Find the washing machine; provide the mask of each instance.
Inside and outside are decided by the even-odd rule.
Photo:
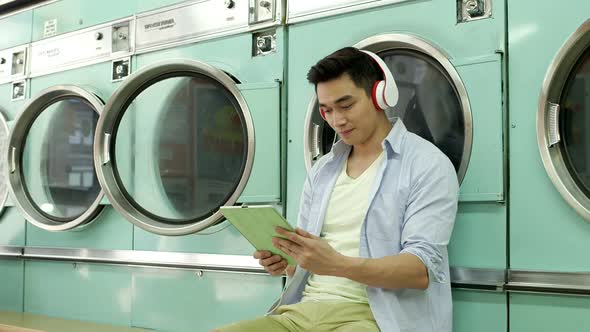
[[[132,250],[133,229],[112,208],[104,196],[94,170],[93,153],[94,132],[105,102],[116,87],[128,72],[132,46],[133,18],[110,8],[108,15],[106,8],[100,13],[82,12],[70,1],[57,1],[32,9],[31,41],[27,63],[26,100],[16,111],[5,158],[8,162],[8,176],[11,195],[20,213],[27,221],[23,255],[26,259],[24,266],[24,304],[21,311],[74,319],[82,317],[100,322],[113,318],[112,324],[127,324],[123,317],[125,301],[114,304],[112,298],[129,291],[129,271],[107,270],[101,266],[65,263],[63,257],[77,257],[92,250]],[[114,19],[87,26],[92,15]],[[92,306],[79,305],[89,297],[98,299]],[[74,24],[66,24],[65,16],[76,19]],[[58,307],[53,304],[57,298],[65,298]],[[69,3],[69,11],[61,7]]]
[[[27,51],[31,36],[32,9],[0,14],[0,30],[14,32],[9,34],[3,34],[0,40],[0,157],[0,210],[0,269],[3,273],[3,281],[0,285],[0,310],[17,311],[22,311],[23,301],[23,262],[20,258],[21,249],[25,243],[25,220],[15,207],[8,195],[6,154],[8,145],[9,127],[18,109],[26,100],[25,86],[26,62]]]
[[[203,331],[233,321],[262,315],[280,293],[283,279],[240,272],[230,273],[240,261],[256,263],[251,256],[254,249],[229,222],[224,221],[219,211],[219,206],[241,204],[271,204],[282,212],[283,158],[284,149],[282,91],[285,31],[281,24],[281,1],[208,1],[186,2],[136,15],[135,53],[133,60],[134,73],[126,79],[110,98],[98,123],[95,150],[95,163],[100,181],[111,203],[134,227],[133,250],[161,253],[182,253],[191,257],[214,257],[217,271],[201,270],[195,278],[195,271],[134,271],[133,325],[160,329],[184,331],[199,326]],[[120,166],[129,160],[133,171],[126,173]],[[124,138],[132,130],[132,141]]]
[[[400,92],[400,99],[390,116],[401,117],[408,129],[437,145],[454,164],[461,186],[459,209],[449,252],[453,283],[464,288],[482,288],[495,291],[491,293],[470,290],[455,292],[455,330],[472,330],[476,323],[479,329],[498,331],[506,328],[506,296],[502,291],[506,266],[506,218],[504,129],[505,117],[503,89],[505,16],[504,1],[345,1],[317,2],[288,1],[287,22],[289,31],[288,54],[288,131],[287,218],[296,224],[300,196],[306,173],[318,158],[327,153],[338,138],[320,117],[313,87],[306,80],[306,74],[311,66],[325,56],[342,47],[353,46],[374,52],[381,56],[391,69]],[[478,321],[490,321],[483,327],[479,326]]]
[[[583,1],[570,1],[567,7],[556,7],[532,1],[509,2],[508,33],[510,90],[510,277],[508,285],[510,292],[510,331],[548,331],[554,329],[575,330],[590,323],[585,312],[590,305],[589,297],[573,297],[566,294],[588,294],[590,263],[584,255],[590,247],[590,198],[588,170],[588,143],[590,139],[586,129],[589,125],[590,57],[590,3]],[[540,294],[527,294],[535,290]],[[550,20],[556,24],[547,25]]]

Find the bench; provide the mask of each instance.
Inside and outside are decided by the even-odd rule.
[[[0,332],[134,332],[149,331],[142,329],[116,326],[112,325],[72,320],[57,318],[41,315],[26,313],[16,312],[0,311]]]

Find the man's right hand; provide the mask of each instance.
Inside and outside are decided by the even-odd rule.
[[[286,271],[289,276],[292,276],[294,271],[294,266],[288,266],[287,261],[280,256],[275,254],[273,254],[269,251],[255,251],[253,255],[254,258],[259,260],[259,264],[270,274],[274,276],[278,276],[284,274]]]

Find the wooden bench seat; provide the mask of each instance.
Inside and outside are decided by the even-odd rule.
[[[57,318],[34,314],[16,312],[0,311],[0,332],[132,332],[149,331],[142,329],[116,326],[112,325],[87,322]]]

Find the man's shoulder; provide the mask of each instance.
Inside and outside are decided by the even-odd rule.
[[[418,157],[426,155],[445,155],[434,144],[418,135],[408,131],[402,145],[402,152],[410,157]]]
[[[454,166],[448,157],[437,147],[429,141],[411,132],[407,132],[401,148],[402,148],[402,158],[406,158],[410,165],[416,170],[428,171],[428,170],[444,168],[455,173]]]

